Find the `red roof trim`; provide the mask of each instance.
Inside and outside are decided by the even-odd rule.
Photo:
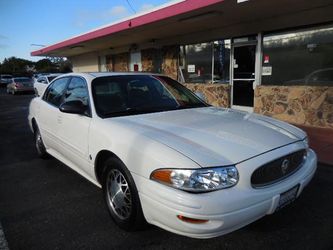
[[[42,49],[31,52],[31,56],[37,56],[59,49],[64,47],[69,46],[83,42],[115,33],[136,27],[144,25],[158,21],[181,14],[205,7],[219,2],[223,2],[225,0],[185,0],[187,1],[177,3],[173,5],[145,14],[141,16],[135,17],[122,22],[93,31],[58,43],[44,48]]]

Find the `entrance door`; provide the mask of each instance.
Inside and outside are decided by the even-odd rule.
[[[253,112],[254,94],[255,70],[256,50],[256,44],[248,44],[244,45],[233,45],[232,76],[232,108]]]

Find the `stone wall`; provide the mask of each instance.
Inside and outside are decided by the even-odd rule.
[[[107,71],[111,72],[114,71],[113,59],[113,55],[106,55],[105,58],[105,64],[106,64],[105,66]]]
[[[214,106],[226,107],[230,107],[230,85],[226,84],[200,84],[186,83],[185,86],[193,92],[200,92],[205,96],[206,102]]]
[[[316,87],[304,86],[268,86],[262,85],[257,87],[255,91],[254,108],[255,112],[269,116],[292,123],[302,125],[320,127],[333,128],[333,87],[326,87],[320,86]]]
[[[129,53],[121,53],[123,54],[118,54],[114,55],[113,60],[113,70],[116,72],[124,72],[129,71]]]
[[[178,60],[179,50],[179,46],[167,46],[169,47],[165,47],[161,50],[163,50],[162,73],[176,80],[177,80],[178,74]]]
[[[145,50],[141,50],[141,57],[142,67],[142,71],[147,72],[153,72],[154,68],[154,54],[156,53],[154,49],[147,49]]]

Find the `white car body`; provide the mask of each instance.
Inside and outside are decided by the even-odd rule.
[[[52,80],[61,75],[62,74],[48,74],[46,75],[42,75],[35,79],[34,83],[34,87],[35,93],[37,96],[42,96],[46,88],[50,83]]]
[[[133,177],[140,199],[144,216],[147,222],[158,226],[172,232],[194,238],[210,238],[231,232],[275,211],[279,203],[280,195],[298,185],[297,198],[314,175],[317,163],[316,155],[308,146],[305,140],[307,135],[301,130],[284,122],[263,116],[224,108],[208,107],[108,118],[100,118],[96,112],[90,83],[94,78],[106,75],[124,75],[115,73],[101,74],[68,74],[64,76],[79,76],[87,82],[90,100],[91,117],[60,112],[59,109],[47,103],[39,97],[34,98],[30,104],[29,121],[32,130],[34,129],[33,120],[38,124],[47,152],[67,165],[101,188],[101,182],[96,175],[96,162],[99,154],[104,151],[109,151],[116,155],[126,166]],[[233,165],[237,168],[239,175],[238,183],[233,187],[205,193],[189,193],[154,181],[150,177],[154,170],[164,168],[195,169]],[[302,149],[306,149],[307,155],[302,165],[296,172],[276,183],[257,189],[251,185],[251,175],[259,167],[273,160]],[[206,223],[195,224],[180,220],[179,215],[208,221]]]

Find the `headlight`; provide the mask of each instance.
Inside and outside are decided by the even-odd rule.
[[[151,179],[175,188],[191,192],[204,192],[213,191],[217,190],[231,187],[237,184],[239,177],[236,167],[232,166],[226,167],[213,168],[201,169],[160,169],[153,171],[150,177]]]

